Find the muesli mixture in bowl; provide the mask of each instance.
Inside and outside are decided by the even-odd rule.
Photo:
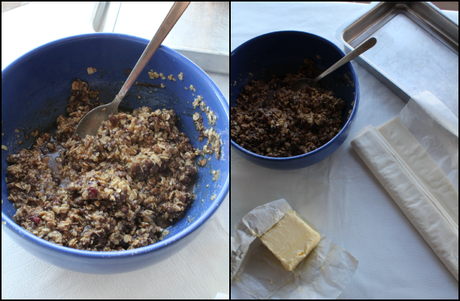
[[[80,140],[72,138],[78,117],[92,108],[94,102],[109,103],[120,90],[129,72],[145,49],[149,40],[117,33],[96,33],[68,37],[45,44],[20,57],[2,70],[2,230],[17,245],[32,255],[58,267],[83,273],[112,274],[139,270],[164,261],[182,251],[213,224],[211,217],[226,211],[229,182],[229,105],[219,88],[203,70],[178,52],[163,45],[159,47],[120,104],[120,115],[105,124],[105,132],[92,141]],[[24,172],[18,169],[14,173],[18,179],[9,182],[6,168],[18,164],[7,162],[8,155],[20,153],[25,148],[30,159],[23,158]],[[82,105],[76,104],[80,91],[71,95],[72,83],[78,79],[86,83],[90,103]],[[14,216],[21,210],[21,221],[38,234],[33,234],[16,222]],[[18,183],[16,194],[17,202],[7,198],[12,194],[8,184]],[[186,135],[194,151],[189,151],[185,137],[177,133],[174,127]],[[198,171],[196,175],[192,175],[194,168],[189,169],[187,160],[191,160]],[[158,148],[145,145],[143,141],[158,141]],[[47,196],[51,193],[64,193],[64,197],[55,199]],[[26,167],[25,160],[35,165],[35,169]],[[68,246],[74,237],[77,248]],[[177,176],[177,170],[184,171],[183,178]],[[153,135],[156,125],[160,134]],[[196,157],[187,159],[187,152]],[[113,199],[107,195],[113,191]]]
[[[33,234],[51,242],[76,249],[98,251],[117,251],[137,248],[152,244],[163,238],[167,226],[182,218],[195,198],[192,189],[198,170],[195,162],[201,151],[192,146],[188,137],[177,129],[178,115],[171,109],[153,110],[147,107],[136,108],[132,113],[120,112],[102,123],[97,136],[87,136],[84,140],[73,134],[82,117],[100,103],[94,101],[98,96],[98,91],[92,91],[86,82],[77,80],[72,83],[71,96],[66,108],[66,115],[59,116],[56,122],[57,128],[54,134],[34,132],[36,139],[31,149],[23,149],[6,157],[9,164],[6,171],[8,198],[16,207],[15,222]],[[216,146],[217,153],[221,150],[217,138],[210,146]]]
[[[314,78],[346,55],[338,47],[326,39],[311,33],[287,30],[271,32],[254,37],[235,48],[231,54],[231,89],[230,102],[231,106],[230,125],[232,151],[253,163],[266,168],[282,170],[291,170],[303,168],[316,164],[332,155],[343,143],[347,137],[359,105],[359,85],[356,73],[351,63],[347,63],[328,75],[312,87],[297,91],[292,91],[289,86],[300,78]]]
[[[304,63],[296,74],[289,73],[284,77],[272,76],[271,80],[251,80],[243,88],[236,100],[236,107],[231,107],[231,137],[233,141],[247,150],[260,155],[272,157],[291,157],[307,153],[320,147],[329,141],[339,133],[343,126],[342,117],[347,107],[343,100],[334,96],[333,92],[320,84],[310,87],[306,87],[294,92],[290,88],[291,84],[302,78],[314,78],[320,73],[311,59],[305,59]]]

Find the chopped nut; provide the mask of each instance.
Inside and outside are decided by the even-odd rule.
[[[213,177],[213,181],[217,181],[220,175],[220,171],[218,170],[214,170],[212,171]]]
[[[36,136],[37,138],[38,133],[38,129],[35,129],[35,131],[31,132],[30,135],[31,136],[35,138]]]
[[[201,166],[202,167],[206,166],[207,162],[208,161],[204,158],[199,160],[198,159],[197,165]]]
[[[91,75],[92,74],[96,72],[98,70],[96,68],[88,67],[87,69],[87,73]]]
[[[148,74],[151,80],[152,79],[159,78],[159,74],[156,72],[151,71],[149,72],[148,73]]]

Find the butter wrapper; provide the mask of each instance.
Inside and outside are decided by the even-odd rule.
[[[305,221],[320,234],[321,240],[316,247],[292,272],[285,270],[281,263],[261,242],[259,238],[288,213],[292,209],[285,199],[280,199],[255,208],[243,217],[236,227],[234,235],[231,239],[231,299],[248,298],[262,299],[307,298],[337,298],[349,282],[357,269],[358,261],[344,249],[328,238],[310,223]]]

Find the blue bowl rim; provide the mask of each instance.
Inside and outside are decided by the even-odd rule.
[[[354,104],[350,115],[347,121],[339,133],[328,142],[319,148],[305,154],[289,157],[272,157],[260,155],[250,151],[240,146],[230,138],[231,140],[231,145],[247,155],[255,157],[259,159],[273,162],[280,161],[293,161],[298,159],[307,157],[312,156],[325,148],[332,143],[348,128],[352,121],[354,117],[359,101],[359,84],[356,73],[351,62],[348,62],[350,68],[355,86],[355,95]],[[240,45],[232,51],[231,56],[232,56],[242,47],[259,39],[270,35],[277,34],[291,34],[291,33],[304,35],[307,36],[311,36],[323,41],[344,56],[346,54],[333,43],[326,39],[320,36],[311,33],[300,31],[288,30],[290,31],[278,31],[267,33],[254,37]]]
[[[227,176],[222,188],[211,205],[201,217],[193,221],[188,227],[171,237],[167,237],[160,241],[150,245],[135,249],[120,251],[89,251],[70,248],[53,243],[34,235],[18,225],[2,211],[2,222],[15,233],[32,243],[37,244],[41,247],[50,249],[55,252],[82,258],[131,258],[135,255],[147,254],[164,248],[175,243],[184,238],[196,230],[212,217],[212,216],[224,201],[229,189],[229,177]],[[44,51],[49,48],[58,46],[60,44],[79,40],[99,38],[115,38],[145,43],[146,46],[150,42],[146,39],[130,35],[117,33],[91,33],[67,37],[46,43],[31,50],[12,62],[2,70],[2,80],[4,72],[7,72],[16,65],[34,55],[38,52]],[[174,50],[161,44],[160,48],[178,60],[193,64],[206,75],[204,78],[217,96],[225,112],[229,115],[229,106],[222,93],[216,85],[202,69],[186,57]]]

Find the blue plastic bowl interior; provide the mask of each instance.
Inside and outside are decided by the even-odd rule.
[[[205,167],[199,168],[198,179],[193,190],[197,196],[196,200],[187,212],[184,218],[168,228],[169,234],[161,242],[138,249],[115,252],[101,252],[83,251],[60,246],[39,238],[26,231],[11,220],[16,210],[7,198],[5,179],[7,163],[6,156],[32,144],[33,138],[24,139],[24,133],[28,134],[36,129],[40,131],[47,130],[60,114],[64,114],[70,91],[72,81],[76,79],[87,81],[92,89],[100,90],[100,100],[105,103],[111,102],[118,92],[127,76],[125,70],[134,66],[147,44],[147,40],[131,36],[118,34],[88,34],[58,40],[37,48],[21,57],[2,71],[2,145],[7,146],[8,150],[2,152],[2,220],[6,226],[5,230],[15,241],[29,252],[44,260],[61,267],[81,272],[105,274],[127,272],[142,268],[164,259],[178,251],[196,236],[202,224],[209,219],[222,203],[228,191],[229,183],[229,140],[228,105],[223,95],[214,83],[199,67],[177,52],[164,46],[160,47],[142,72],[137,81],[157,84],[164,83],[165,89],[133,85],[121,105],[132,109],[142,106],[148,106],[154,109],[160,108],[172,108],[180,118],[179,129],[187,134],[194,147],[202,148],[206,141],[200,142],[191,115],[198,111],[203,117],[205,128],[209,127],[205,114],[198,109],[193,109],[192,102],[197,95],[201,95],[206,103],[217,116],[217,124],[213,127],[221,136],[222,144],[222,154],[220,160],[216,160],[214,155]],[[166,77],[172,73],[177,81],[150,79],[147,73],[151,70],[162,72]],[[220,170],[220,176],[217,181],[213,181],[212,170]],[[87,74],[87,67],[97,68],[97,72],[91,75]],[[177,78],[181,71],[184,75],[183,82]],[[195,86],[196,92],[183,87]]]
[[[258,80],[268,80],[272,74],[283,77],[288,73],[296,73],[306,58],[313,59],[320,71],[324,71],[345,55],[339,48],[329,41],[316,35],[304,32],[294,31],[280,31],[264,34],[254,38],[237,47],[231,54],[231,106],[235,108],[237,99],[242,89],[251,79]],[[318,149],[306,154],[290,157],[277,158],[259,155],[242,148],[231,139],[231,144],[234,150],[253,163],[269,168],[285,170],[303,168],[317,163],[329,156],[343,143],[347,136],[359,104],[359,86],[356,74],[350,61],[320,81],[332,90],[335,95],[346,102],[347,108],[343,116],[343,128],[336,137]],[[347,120],[349,110],[353,111]]]

